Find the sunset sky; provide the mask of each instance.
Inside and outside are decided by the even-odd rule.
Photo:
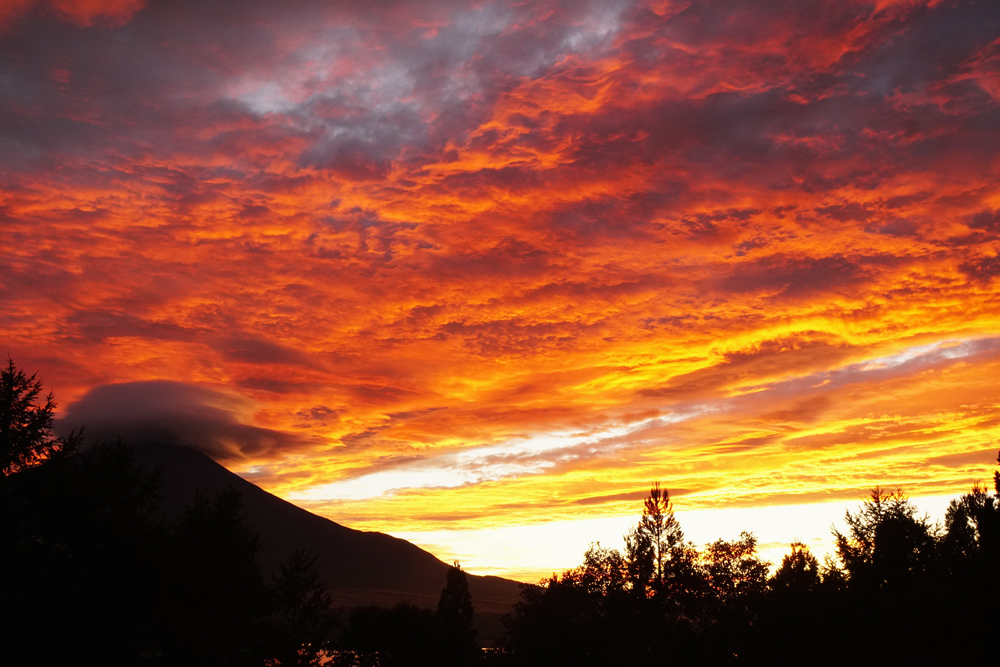
[[[752,529],[777,556],[797,536],[823,550],[831,522],[875,484],[900,486],[932,507],[992,476],[1000,435],[1000,2],[898,0],[385,2],[381,1],[7,0],[0,4],[0,350],[55,391],[62,430],[85,423],[90,437],[154,438],[197,447],[265,489],[348,526],[400,535],[470,569],[529,580],[577,564],[589,540],[616,547],[654,478],[669,489],[684,528],[698,543]]]

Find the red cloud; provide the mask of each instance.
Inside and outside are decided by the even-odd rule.
[[[87,27],[96,25],[113,26],[120,26],[129,22],[135,14],[145,6],[146,0],[6,0],[0,7],[0,26],[18,17],[35,5],[51,10],[61,18],[77,25]]]
[[[57,13],[73,22],[82,26],[89,26],[99,23],[108,23],[114,25],[122,25],[130,21],[133,16],[145,5],[145,0],[48,0],[49,4],[55,9]]]

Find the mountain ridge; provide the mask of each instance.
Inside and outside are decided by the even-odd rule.
[[[407,602],[423,607],[433,607],[437,604],[449,565],[408,541],[379,532],[355,530],[310,512],[270,493],[237,475],[196,449],[157,443],[140,443],[132,445],[138,461],[151,470],[159,469],[161,478],[161,505],[168,518],[178,519],[198,491],[209,496],[229,487],[240,491],[248,523],[259,532],[261,546],[258,558],[265,573],[273,572],[296,548],[305,548],[317,554],[317,567],[324,582],[334,595],[336,607],[366,604],[390,605]],[[467,574],[470,592],[477,612],[496,614],[508,612],[519,596],[521,584],[501,577]]]

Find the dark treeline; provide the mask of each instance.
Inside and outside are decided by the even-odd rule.
[[[593,544],[579,567],[526,590],[508,618],[504,652],[511,665],[635,665],[663,659],[679,664],[789,664],[802,661],[824,664],[951,664],[964,659],[998,660],[997,633],[1000,628],[1000,473],[996,474],[994,494],[979,485],[950,504],[943,527],[918,516],[915,506],[898,490],[873,489],[857,511],[845,514],[847,532],[834,531],[836,554],[821,565],[804,544],[794,543],[772,575],[756,551],[756,539],[746,531],[733,541],[717,540],[700,551],[685,539],[666,491],[654,483],[637,526],[626,535],[623,552]]]
[[[27,656],[25,664],[304,665],[573,665],[821,663],[949,664],[969,658],[996,662],[1000,596],[1000,473],[995,474],[993,494],[981,485],[951,502],[943,525],[930,523],[899,490],[876,489],[845,519],[846,533],[834,531],[836,554],[820,564],[804,545],[795,543],[774,572],[757,554],[755,537],[746,531],[733,541],[719,540],[700,549],[685,538],[666,490],[654,482],[636,526],[625,537],[622,551],[593,544],[578,567],[536,585],[524,585],[520,600],[504,621],[506,631],[500,646],[482,652],[473,629],[473,606],[465,573],[457,566],[450,569],[436,610],[401,604],[393,608],[361,607],[338,614],[309,553],[294,550],[276,572],[264,573],[257,562],[258,536],[246,520],[236,491],[197,497],[178,520],[169,521],[160,508],[158,473],[138,466],[132,448],[121,442],[83,447],[80,433],[59,440],[51,435],[54,400],[41,394],[41,384],[9,363],[0,375],[0,566],[5,574],[0,639],[8,655]]]

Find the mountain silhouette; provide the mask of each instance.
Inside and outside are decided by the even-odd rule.
[[[316,564],[326,585],[334,595],[336,607],[364,604],[394,605],[399,602],[408,602],[424,607],[436,607],[450,566],[410,542],[381,533],[355,530],[309,512],[269,493],[238,476],[197,450],[165,444],[146,443],[133,446],[137,459],[149,469],[159,468],[161,475],[161,506],[169,518],[179,518],[198,492],[210,496],[231,486],[241,493],[247,520],[259,533],[261,543],[259,562],[265,573],[272,572],[299,547],[311,550],[318,556]],[[491,616],[509,611],[519,594],[520,583],[495,576],[477,576],[469,574],[469,588],[477,612]]]

